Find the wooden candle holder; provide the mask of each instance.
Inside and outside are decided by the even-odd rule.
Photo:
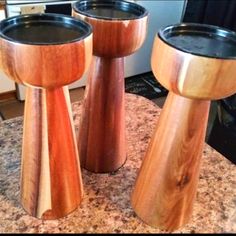
[[[131,201],[134,209],[137,214],[143,221],[152,226],[161,228],[170,231],[174,230],[188,222],[192,212],[193,204],[196,194],[202,152],[207,124],[210,102],[213,99],[219,99],[230,95],[236,92],[236,82],[235,78],[236,70],[236,33],[213,26],[196,24],[181,24],[167,27],[159,32],[155,39],[151,61],[153,71],[158,81],[170,91],[165,104],[155,132],[150,143],[144,160],[137,178]]]
[[[115,1],[105,0],[100,1],[82,0],[74,4],[72,13],[74,17],[87,21],[92,25],[94,37],[93,44],[93,61],[88,78],[88,83],[86,89],[85,98],[81,121],[78,145],[81,161],[81,165],[88,170],[99,173],[115,171],[123,165],[126,159],[125,136],[124,103],[124,57],[133,53],[141,47],[146,37],[148,13],[144,8],[134,3],[119,0]]]
[[[70,101],[67,85],[80,78],[88,67],[92,57],[92,29],[88,24],[70,17],[62,16],[55,14],[36,14],[34,15],[22,15],[4,20],[0,23],[1,57],[1,69],[12,79],[27,86],[27,90],[25,106],[22,157],[21,180],[21,202],[25,210],[34,217],[45,219],[55,219],[66,215],[77,208],[81,201],[83,193],[83,189],[81,175],[78,152],[76,143]]]

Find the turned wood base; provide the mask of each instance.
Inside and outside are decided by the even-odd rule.
[[[31,88],[27,88],[25,105],[24,126],[22,158],[21,179],[21,201],[24,208],[29,214],[35,217],[45,219],[56,219],[65,216],[77,208],[81,201],[83,193],[83,189],[77,148],[75,138],[74,126],[72,122],[72,115],[69,95],[67,87],[50,90]]]
[[[126,159],[125,142],[124,90],[124,58],[118,58],[114,59],[110,58],[103,58],[94,56],[92,66],[90,71],[88,84],[86,88],[85,97],[81,121],[79,135],[78,143],[81,162],[82,167],[90,171],[98,173],[111,172],[115,171],[124,164]]]
[[[132,196],[132,205],[134,210],[143,221],[152,226],[171,231],[187,223],[191,215],[197,188],[201,158],[207,124],[210,102],[202,100],[195,100],[182,97],[171,92],[170,91],[167,100],[165,104],[158,123],[156,131],[153,136],[138,176]]]

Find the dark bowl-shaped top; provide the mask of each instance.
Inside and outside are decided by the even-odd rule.
[[[46,88],[53,88],[67,85],[79,79],[87,69],[90,63],[92,55],[92,27],[87,23],[69,16],[54,14],[31,14],[29,15],[21,15],[3,20],[0,24],[0,39],[1,47],[0,68],[12,79],[18,83],[22,83],[28,85]]]
[[[200,56],[216,58],[227,59],[236,59],[236,33],[232,31],[226,29],[211,25],[201,24],[190,23],[186,24],[181,24],[169,26],[159,31],[159,36],[163,41],[177,49],[181,50],[185,52]]]
[[[185,24],[181,24],[169,26],[159,31],[155,38],[151,61],[152,69],[156,77],[161,84],[169,90],[175,93],[189,98],[213,100],[229,96],[236,92],[236,33],[232,31],[222,28],[216,26],[200,24],[187,23]]]
[[[135,3],[121,0],[82,0],[77,2],[73,5],[73,9],[77,12],[86,16],[96,18],[111,20],[130,20],[135,19],[142,18],[148,14],[147,10],[141,6]]]
[[[15,17],[8,18],[0,22],[0,37],[13,42],[26,44],[39,45],[45,45],[62,44],[75,42],[87,37],[92,31],[91,26],[85,22],[71,17],[64,16],[57,14],[31,14],[29,15],[23,15]]]

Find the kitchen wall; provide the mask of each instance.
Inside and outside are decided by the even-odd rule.
[[[3,93],[16,90],[15,84],[14,81],[10,80],[1,70],[0,72],[0,94]]]
[[[145,7],[149,11],[149,15],[148,30],[145,42],[140,50],[139,50],[134,54],[130,56],[125,58],[125,77],[127,77],[147,72],[151,71],[151,67],[150,62],[153,43],[155,36],[159,29],[168,25],[173,24],[180,23],[182,20],[186,4],[186,0],[147,0],[139,1],[141,0],[136,0],[137,3]]]
[[[1,70],[0,72],[0,93],[4,93],[10,91],[14,91],[16,89],[15,84],[12,80],[10,80]],[[2,7],[0,9],[0,20],[4,19],[5,18],[5,14],[4,5],[2,5]],[[0,2],[0,6],[2,4],[1,0]]]

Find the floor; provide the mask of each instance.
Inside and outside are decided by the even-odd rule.
[[[14,118],[18,116],[22,116],[24,112],[24,102],[22,102],[14,98],[12,98],[12,99],[0,101],[0,115],[3,119],[4,120]],[[85,88],[83,86],[82,88],[78,88],[76,89],[70,90],[70,94],[71,102],[75,102],[83,99],[84,95]]]

